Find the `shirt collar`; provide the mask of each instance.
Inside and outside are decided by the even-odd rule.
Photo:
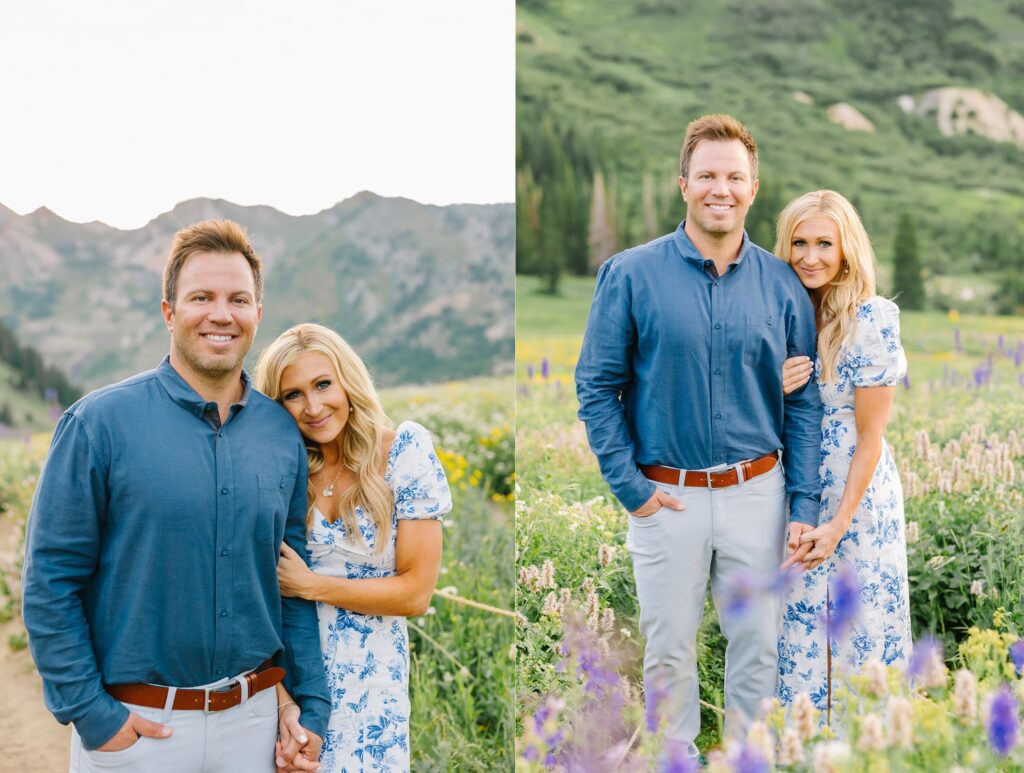
[[[173,401],[198,417],[202,417],[208,408],[208,403],[188,384],[169,362],[169,355],[166,355],[156,370],[159,381]],[[244,368],[241,372],[241,379],[243,386],[243,393],[240,400],[232,404],[229,414],[232,418],[240,410],[246,406],[251,394],[251,381]]]
[[[682,257],[703,270],[705,263],[708,259],[699,252],[685,231],[685,220],[683,220],[676,229],[674,236],[675,243]],[[747,232],[744,229],[741,246],[737,258],[729,265],[738,267],[743,261],[751,245]]]

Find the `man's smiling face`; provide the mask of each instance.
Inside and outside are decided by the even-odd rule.
[[[755,197],[758,185],[752,175],[750,155],[740,140],[704,140],[697,144],[689,161],[688,178],[679,177],[680,188],[687,205],[687,223],[705,235],[717,241],[728,235],[742,232],[746,215]]]
[[[241,253],[221,253],[198,251],[188,257],[178,275],[176,298],[173,303],[163,302],[164,319],[171,334],[171,361],[205,380],[218,380],[240,369],[254,338],[261,315],[261,307],[256,304],[254,273]]]

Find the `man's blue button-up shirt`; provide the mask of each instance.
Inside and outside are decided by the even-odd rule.
[[[35,495],[27,530],[23,606],[32,652],[43,680],[45,702],[61,723],[73,722],[87,748],[96,748],[110,739],[127,719],[128,711],[104,691],[103,684],[142,682],[183,687],[206,684],[247,671],[273,656],[287,670],[286,685],[302,710],[303,726],[323,736],[330,710],[314,603],[280,596],[276,572],[279,546],[283,540],[304,556],[307,456],[296,424],[282,407],[251,388],[246,375],[243,401],[232,406],[227,422],[211,421],[207,405],[165,359],[158,368],[89,394],[61,416]]]
[[[673,233],[610,258],[601,267],[576,373],[579,416],[586,424],[589,441],[611,490],[629,512],[640,508],[654,493],[656,486],[639,472],[637,464],[652,464],[684,469],[703,469],[757,457],[782,448],[792,520],[816,526],[821,488],[819,477],[822,405],[814,382],[783,398],[782,365],[787,356],[814,355],[816,338],[813,305],[791,267],[744,237],[739,257],[721,277],[695,247],[684,230],[685,222]]]

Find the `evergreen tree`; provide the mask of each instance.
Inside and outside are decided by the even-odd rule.
[[[924,307],[925,297],[915,224],[910,213],[902,212],[899,218],[894,239],[893,254],[893,271],[894,293],[901,308],[909,310],[919,310]]]
[[[594,176],[588,237],[588,242],[590,249],[590,266],[595,272],[605,260],[617,253],[617,237],[615,227],[614,208],[612,199],[614,194],[606,188],[604,176],[601,171],[597,171]]]

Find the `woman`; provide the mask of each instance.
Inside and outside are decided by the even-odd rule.
[[[320,758],[322,773],[352,770],[409,771],[408,643],[405,616],[425,614],[441,564],[441,517],[451,509],[450,490],[426,429],[410,421],[390,430],[365,365],[342,338],[322,325],[301,324],[285,332],[263,352],[256,369],[255,386],[289,410],[305,439],[309,460],[307,535],[310,566],[284,545],[278,573],[282,594],[317,601],[322,651],[333,707]]]
[[[787,595],[779,644],[779,699],[788,706],[796,694],[806,692],[830,722],[834,669],[849,673],[873,658],[889,665],[907,660],[911,643],[902,491],[897,471],[883,436],[897,384],[906,373],[906,359],[899,341],[899,311],[894,303],[875,295],[875,259],[867,234],[853,206],[838,193],[826,190],[805,194],[789,204],[780,215],[775,253],[792,266],[814,302],[818,332],[817,359],[813,367],[823,404],[821,478],[823,486],[818,527],[802,535],[801,544],[814,543],[801,565],[808,571],[792,583]],[[849,632],[832,637],[828,628],[829,580],[842,566],[855,569],[860,595],[860,610]],[[785,382],[789,392],[807,380],[812,366],[805,362],[787,362]]]

